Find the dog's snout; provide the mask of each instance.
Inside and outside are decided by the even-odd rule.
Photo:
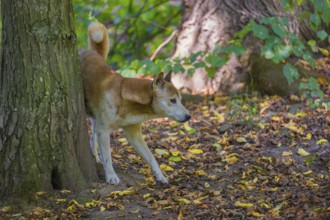
[[[188,114],[186,115],[185,116],[185,121],[188,121],[191,117],[192,116]]]

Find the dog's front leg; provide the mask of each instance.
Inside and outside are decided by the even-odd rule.
[[[148,163],[155,175],[157,180],[163,183],[168,183],[168,181],[160,169],[158,163],[145,142],[141,132],[141,124],[136,124],[124,127],[123,127],[129,142],[134,148],[142,157]]]
[[[110,131],[107,129],[101,127],[96,124],[96,128],[97,138],[99,148],[102,160],[103,167],[105,174],[105,178],[107,183],[115,184],[119,184],[120,180],[113,168],[112,161],[110,145]]]

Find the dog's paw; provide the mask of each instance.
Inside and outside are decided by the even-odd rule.
[[[108,184],[117,185],[121,182],[120,181],[119,177],[115,174],[111,175],[109,175],[106,179],[106,183]]]
[[[162,174],[156,174],[156,180],[162,183],[167,184],[168,184],[168,181],[166,177],[161,173]]]

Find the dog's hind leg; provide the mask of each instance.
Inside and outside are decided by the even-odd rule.
[[[102,155],[100,159],[99,154],[99,147],[97,141],[97,137],[95,131],[96,133],[95,128],[95,122],[93,118],[91,116],[90,118],[91,128],[92,134],[91,132],[90,143],[90,147],[93,154],[97,162],[97,163],[101,163],[103,159],[102,160]]]
[[[157,180],[163,183],[168,183],[168,181],[160,169],[158,163],[145,142],[141,132],[141,124],[136,124],[124,127],[123,127],[129,142],[134,148],[142,157],[148,163],[155,175]]]
[[[104,169],[106,182],[112,184],[119,184],[120,180],[113,168],[112,161],[110,145],[110,131],[102,126],[99,126],[98,122],[96,120],[96,124],[95,128],[97,136],[98,144],[102,160],[103,168]]]

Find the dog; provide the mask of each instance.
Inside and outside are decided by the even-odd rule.
[[[171,82],[171,72],[165,76],[162,72],[156,75],[153,80],[134,78],[127,78],[122,76],[108,66],[105,60],[109,50],[109,39],[106,27],[102,23],[94,22],[88,26],[88,34],[89,50],[80,51],[80,59],[84,90],[86,113],[91,117],[92,127],[91,142],[91,147],[94,147],[94,141],[97,142],[104,171],[106,183],[115,184],[119,184],[120,180],[113,168],[110,145],[110,132],[117,127],[122,127],[129,142],[133,147],[150,166],[157,180],[162,183],[168,183],[167,179],[163,174],[155,158],[148,147],[142,135],[141,130],[142,123],[146,120],[163,117],[167,117],[176,121],[181,122],[188,121],[191,117],[188,111],[181,103],[181,95]]]

